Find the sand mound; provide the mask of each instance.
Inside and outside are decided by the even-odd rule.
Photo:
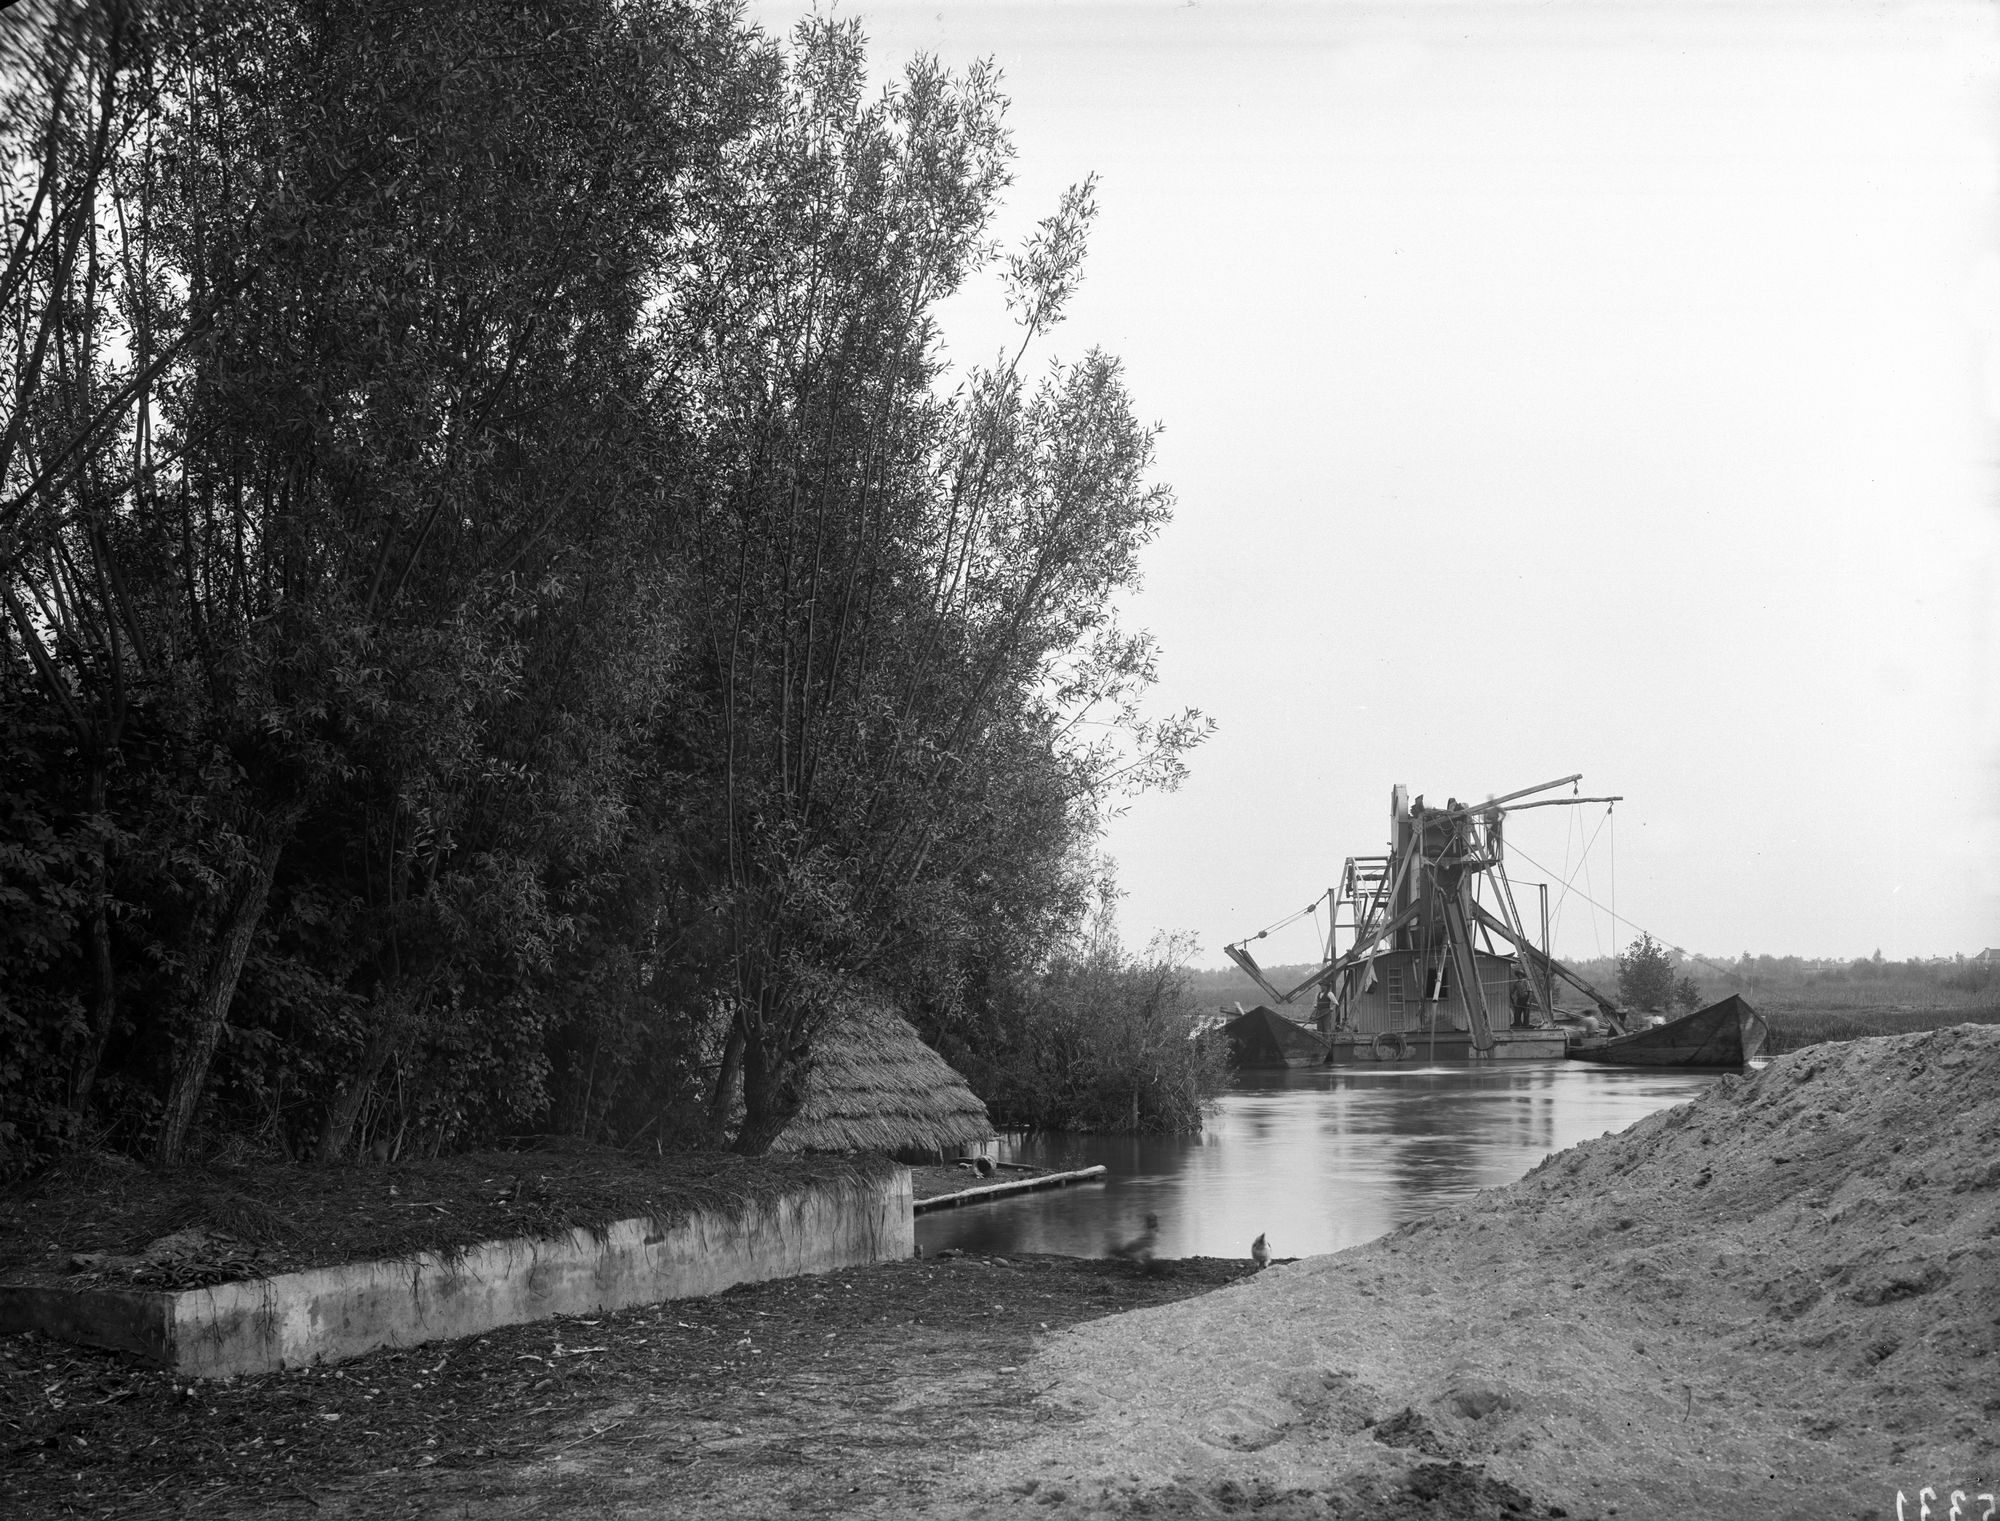
[[[2000,1027],[1972,1026],[1813,1048],[1781,1058],[1753,1078],[1723,1077],[1698,1100],[1553,1157],[1522,1181],[1361,1248],[1297,1263],[1197,1300],[1091,1323],[1050,1341],[1029,1372],[1062,1417],[1035,1443],[1000,1457],[977,1477],[987,1496],[1032,1494],[1055,1509],[1146,1510],[1180,1495],[1226,1511],[1230,1494],[1281,1494],[1299,1514],[1341,1512],[1460,1461],[1573,1516],[1893,1516],[1897,1489],[1909,1495],[2000,1491]]]

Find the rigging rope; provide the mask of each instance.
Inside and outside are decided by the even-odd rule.
[[[1612,955],[1618,955],[1618,948],[1622,942],[1618,936],[1618,823],[1612,819],[1612,809],[1604,809],[1604,821],[1612,833],[1612,837],[1604,842],[1604,848],[1610,857],[1610,868],[1612,872],[1612,888],[1610,892],[1612,906],[1608,912],[1612,918]]]
[[[1724,975],[1736,975],[1734,968],[1723,966],[1709,959],[1670,942],[1662,936],[1651,936],[1661,945],[1677,954],[1698,962]],[[1511,854],[1517,855],[1538,869],[1548,873],[1552,870],[1523,851],[1514,841],[1510,840],[1507,847]],[[1615,908],[1597,903],[1586,894],[1579,891],[1577,895],[1591,905],[1613,915],[1616,924]],[[1651,935],[1651,931],[1646,927],[1635,922],[1633,927],[1641,930],[1642,934]]]
[[[1329,895],[1324,893],[1298,912],[1276,921],[1236,944],[1241,945],[1250,940],[1266,938],[1270,933],[1284,928],[1306,916],[1316,914],[1319,904]]]
[[[1569,848],[1573,834],[1580,831],[1580,819],[1575,815],[1570,815],[1571,837],[1565,837],[1565,868],[1559,879],[1564,887],[1552,913],[1551,936],[1559,929],[1561,910],[1568,895],[1574,890],[1569,869]],[[1608,807],[1606,813],[1583,846],[1577,867],[1587,874],[1589,854],[1597,838],[1612,815]],[[1534,861],[1510,839],[1507,848],[1528,859],[1540,869],[1546,872],[1550,869]],[[1596,907],[1601,907],[1585,894],[1577,893],[1579,897]],[[1595,939],[1595,923],[1593,919],[1593,935]]]
[[[1594,908],[1602,908],[1591,895],[1595,892],[1594,878],[1590,868],[1590,853],[1598,836],[1610,821],[1612,814],[1611,808],[1607,805],[1606,814],[1599,822],[1585,846],[1578,867],[1584,876],[1591,892],[1577,894]],[[1598,921],[1593,913],[1591,920],[1593,943],[1599,956],[1603,956],[1603,945],[1599,934]],[[1573,889],[1573,884],[1565,883],[1565,892]],[[1613,919],[1614,937],[1616,929],[1616,918],[1614,912]],[[1613,886],[1615,892],[1615,862]]]
[[[1578,816],[1573,812],[1566,815],[1564,866],[1558,879],[1563,885],[1563,892],[1559,895],[1551,916],[1549,932],[1552,940],[1560,930],[1561,912],[1569,890],[1572,850],[1579,825]]]

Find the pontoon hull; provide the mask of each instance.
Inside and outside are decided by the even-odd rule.
[[[1380,1036],[1337,1034],[1330,1043],[1326,1061],[1330,1065],[1390,1063],[1473,1062],[1560,1059],[1565,1055],[1566,1037],[1562,1029],[1550,1026],[1527,1028],[1516,1027],[1494,1030],[1492,1049],[1482,1054],[1475,1048],[1471,1032],[1446,1028],[1433,1032],[1414,1030],[1399,1037],[1387,1032]]]
[[[1570,1056],[1583,1060],[1622,1065],[1694,1068],[1727,1068],[1744,1066],[1760,1052],[1769,1030],[1764,1020],[1739,995],[1731,995],[1717,1003],[1661,1026],[1618,1037],[1588,1037],[1571,1047]]]
[[[1221,1031],[1232,1068],[1257,1069],[1318,1065],[1325,1058],[1326,1042],[1317,1033],[1261,1005],[1225,1025]]]

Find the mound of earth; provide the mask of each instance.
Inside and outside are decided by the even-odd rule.
[[[1577,1516],[1894,1516],[1898,1489],[1910,1497],[2000,1491],[2000,1027],[1971,1026],[1808,1049],[1779,1059],[1752,1078],[1723,1077],[1698,1100],[1552,1157],[1522,1181],[1360,1248],[1279,1268],[1202,1298],[1086,1324],[1050,1339],[1026,1374],[1061,1414],[1032,1439],[966,1472],[974,1512],[1040,1501],[1048,1513],[1171,1514],[1254,1509],[1276,1514],[1371,1514],[1369,1499],[1458,1484],[1435,1514],[1507,1514],[1528,1497],[1535,1513]],[[1468,1495],[1466,1474],[1494,1487],[1483,1499]]]

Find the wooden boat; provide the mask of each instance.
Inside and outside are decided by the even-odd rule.
[[[1745,1000],[1733,994],[1714,1004],[1663,1024],[1616,1036],[1583,1036],[1572,1044],[1568,1055],[1578,1059],[1617,1065],[1688,1068],[1725,1068],[1746,1066],[1761,1050],[1768,1033],[1767,1024]]]
[[[1237,1068],[1279,1068],[1320,1064],[1326,1059],[1327,1043],[1310,1029],[1261,1004],[1229,1021],[1219,1032],[1226,1041],[1231,1065]]]

